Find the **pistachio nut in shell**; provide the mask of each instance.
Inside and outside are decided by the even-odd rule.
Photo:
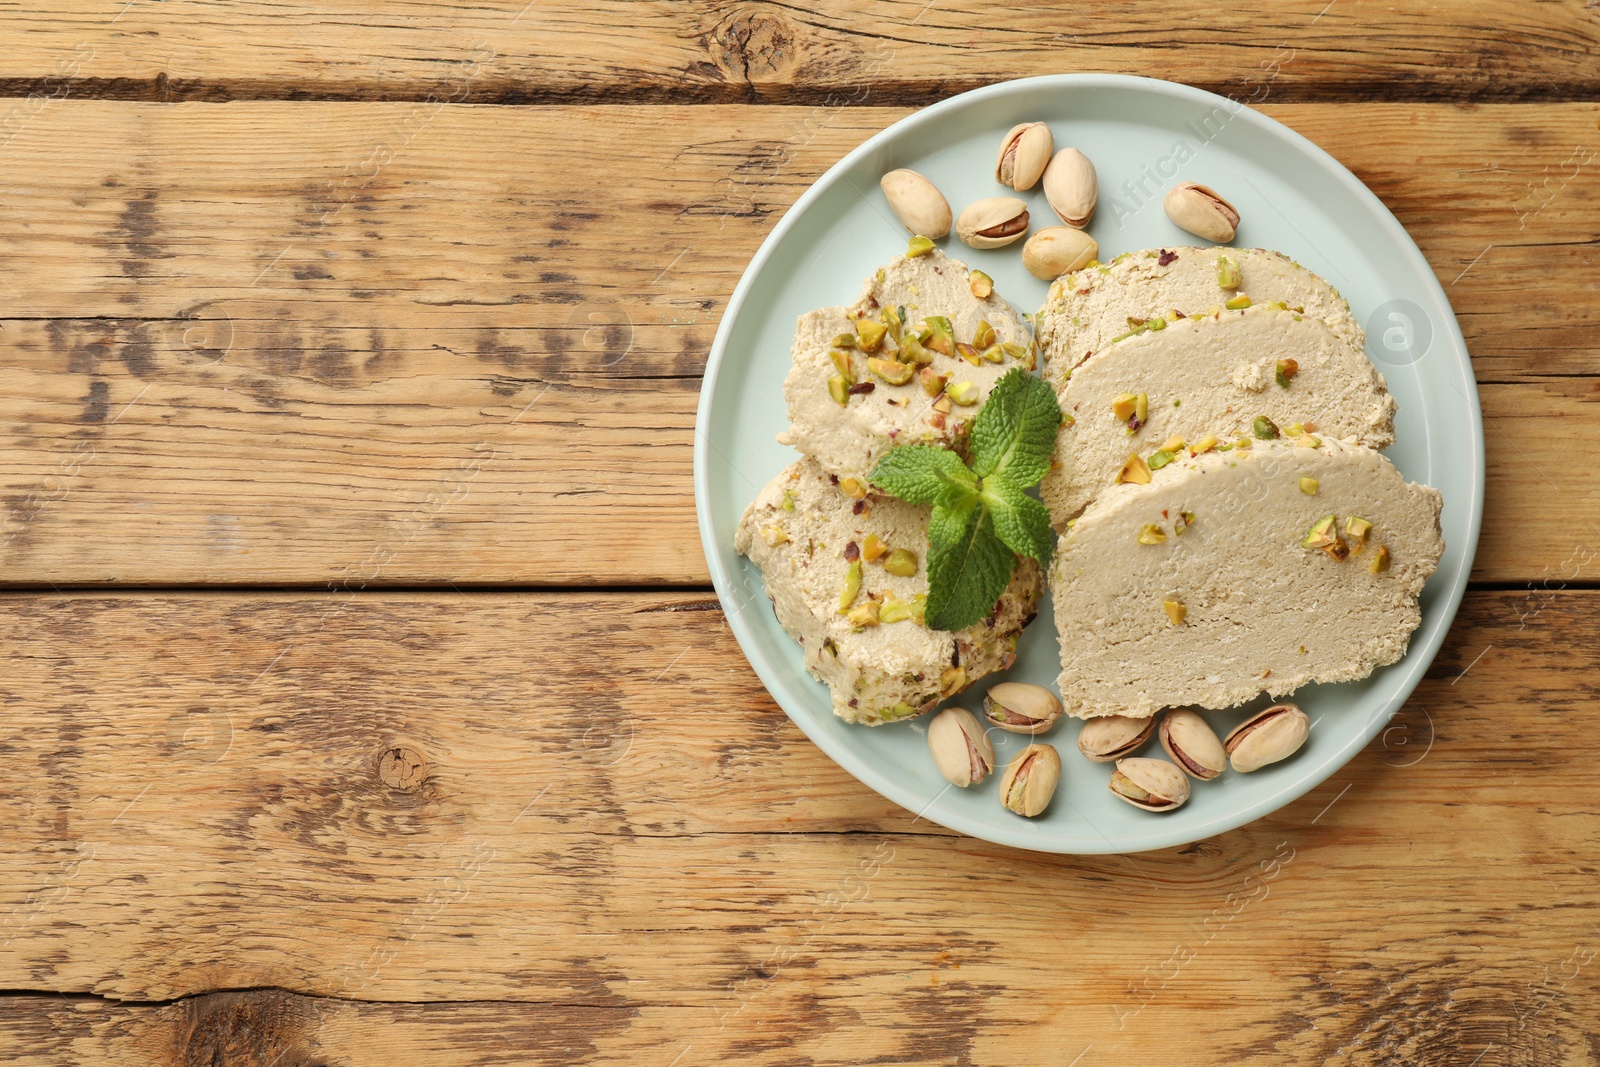
[[[956,220],[955,229],[959,238],[970,247],[981,249],[1002,247],[1012,243],[1026,233],[1029,223],[1029,215],[1026,202],[1014,197],[992,197],[978,200],[964,208]]]
[[[1043,280],[1051,281],[1065,273],[1080,269],[1098,257],[1098,242],[1080,230],[1062,225],[1039,230],[1029,238],[1022,251],[1023,264],[1032,275]]]
[[[1097,174],[1093,164],[1079,149],[1068,147],[1057,153],[1044,172],[1043,187],[1047,201],[1059,217],[1069,226],[1081,229],[1087,225],[1094,214],[1097,202]]]
[[[1142,758],[1126,758],[1118,761],[1108,786],[1111,792],[1131,805],[1150,811],[1170,811],[1182,806],[1190,796],[1189,780],[1179,768],[1166,760]]]
[[[1221,741],[1206,720],[1193,710],[1182,708],[1169,711],[1163,716],[1159,729],[1160,740],[1163,748],[1178,767],[1197,780],[1208,781],[1218,777],[1227,766],[1228,756]]]
[[[897,217],[912,234],[937,239],[947,236],[952,226],[952,213],[948,202],[930,180],[917,172],[907,169],[898,169],[886,173],[880,180],[880,186],[891,208]]]
[[[1246,720],[1228,734],[1224,744],[1234,771],[1246,773],[1285,759],[1300,749],[1308,738],[1310,726],[1309,719],[1299,707],[1289,702],[1272,706]]]
[[[1142,718],[1126,716],[1109,715],[1086,720],[1078,733],[1078,747],[1083,755],[1094,762],[1111,762],[1132,754],[1148,740],[1156,728],[1155,716]]]
[[[999,783],[999,794],[1002,805],[1017,814],[1030,818],[1041,814],[1048,806],[1060,781],[1061,765],[1059,755],[1052,746],[1045,744],[1033,744],[1024,749],[1005,769]]]
[[[927,734],[929,747],[935,763],[943,776],[954,785],[963,788],[980,783],[992,772],[995,762],[994,749],[977,717],[962,707],[950,707],[939,713],[929,724]]]
[[[1047,125],[1041,122],[1019,124],[1010,129],[1002,141],[996,161],[995,177],[998,182],[1019,191],[1031,189],[1039,180],[1051,159],[1053,148],[1053,138]]]
[[[1171,189],[1163,200],[1164,210],[1173,223],[1191,233],[1220,244],[1233,240],[1240,218],[1238,211],[1217,193],[1208,187],[1192,182],[1183,182]]]
[[[1034,684],[1014,682],[1001,682],[991,687],[985,695],[983,704],[984,718],[991,724],[1011,732],[1032,735],[1047,731],[1063,716],[1063,707],[1059,699],[1046,688]]]

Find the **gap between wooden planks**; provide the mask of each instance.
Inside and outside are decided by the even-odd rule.
[[[624,0],[499,0],[493,3],[415,2],[390,17],[375,17],[369,4],[291,0],[224,6],[190,0],[72,0],[47,6],[11,5],[7,11],[7,47],[0,61],[0,94],[47,98],[60,93],[162,101],[251,99],[422,99],[433,93],[455,100],[522,103],[600,102],[743,102],[919,104],[1004,79],[1074,70],[1154,73],[1249,100],[1520,99],[1593,98],[1600,90],[1600,23],[1582,2],[1528,4],[1525,0],[1442,0],[1422,6],[1367,0],[1309,0],[1239,7],[1184,0],[1161,4],[981,3],[976,0],[877,0],[865,4]]]
[[[696,1061],[780,1062],[790,1041],[820,1060],[940,1059],[965,1046],[975,1061],[1064,1062],[1089,1042],[1102,1054],[1182,1041],[1192,1063],[1309,1062],[1343,1049],[1353,1063],[1459,1064],[1491,1042],[1509,1050],[1505,1063],[1587,1063],[1554,1050],[1581,1049],[1600,972],[1570,955],[1596,938],[1599,897],[1591,871],[1600,818],[1586,807],[1590,649],[1600,637],[1600,591],[1473,592],[1423,686],[1378,740],[1324,785],[1270,817],[1194,845],[1130,857],[1049,857],[992,846],[919,822],[848,777],[789,724],[747,668],[714,606],[680,594],[370,594],[358,600],[288,594],[6,596],[7,773],[0,794],[7,860],[0,875],[0,988],[90,994],[152,1005],[8,999],[0,1042],[24,1063],[195,1062],[266,1063],[287,1047],[300,1063],[369,1063],[381,1047],[395,1064],[493,1062],[491,1054],[553,1063],[569,1045],[602,1062],[668,1060],[693,1043]],[[164,1002],[228,988],[259,991]]]
[[[151,105],[66,100],[42,112],[0,152],[0,307],[0,516],[7,581],[30,583],[685,583],[706,582],[690,497],[692,424],[701,368],[725,300],[764,234],[816,175],[903,110],[750,107],[486,108],[380,104]],[[1582,177],[1527,192],[1584,144],[1600,143],[1600,106],[1296,105],[1268,109],[1348,162],[1401,217],[1448,286],[1477,365],[1489,430],[1489,513],[1519,518],[1487,524],[1475,576],[1488,581],[1542,581],[1600,545],[1582,516],[1600,503],[1600,474],[1574,457],[1600,428],[1600,307],[1592,298],[1600,185]]]

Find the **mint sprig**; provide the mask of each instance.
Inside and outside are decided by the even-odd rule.
[[[959,630],[986,618],[1008,586],[1019,553],[1047,564],[1054,543],[1046,508],[1025,492],[1048,472],[1061,419],[1054,392],[1047,384],[1015,367],[998,381],[974,421],[970,436],[971,466],[952,451],[928,446],[901,446],[884,455],[870,476],[880,490],[913,504],[933,506],[929,526],[927,625],[938,630]]]

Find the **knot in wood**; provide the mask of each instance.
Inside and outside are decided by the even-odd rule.
[[[752,7],[740,9],[730,14],[711,36],[708,50],[718,66],[733,78],[751,82],[760,77],[774,77],[793,67],[797,53],[795,29],[785,17],[772,11]]]
[[[379,778],[387,787],[404,792],[413,792],[420,788],[427,774],[427,763],[421,752],[409,747],[397,747],[385,751],[379,761]]]

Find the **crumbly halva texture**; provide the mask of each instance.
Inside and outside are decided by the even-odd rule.
[[[1020,630],[1035,616],[1043,585],[1042,569],[1033,560],[1020,557],[1008,588],[987,620],[956,632],[932,630],[919,620],[926,595],[929,509],[874,495],[856,502],[839,491],[832,476],[811,459],[801,459],[774,478],[745,511],[735,536],[735,548],[759,566],[778,621],[803,647],[806,669],[830,687],[835,713],[847,721],[875,726],[921,714],[983,676],[1011,666]],[[852,567],[851,555],[861,574],[859,589],[849,606],[858,609],[875,602],[879,618],[909,617],[863,626],[853,624],[840,607]],[[907,549],[916,556],[915,573],[906,576],[886,570],[887,552],[875,560],[867,559],[869,534],[889,549]]]
[[[1108,264],[1086,268],[1054,281],[1035,321],[1045,378],[1060,392],[1073,368],[1129,330],[1129,319],[1143,321],[1175,311],[1191,316],[1240,297],[1248,297],[1255,303],[1281,302],[1325,323],[1333,333],[1361,352],[1365,347],[1365,334],[1351,313],[1347,302],[1330,283],[1276,251],[1257,249],[1179,247],[1126,252]],[[1239,285],[1225,290],[1219,282],[1219,258],[1230,257],[1239,267]]]
[[[1077,369],[1058,391],[1062,410],[1071,417],[1060,430],[1053,467],[1040,489],[1058,531],[1116,477],[1131,453],[1148,458],[1174,435],[1193,445],[1211,434],[1221,444],[1252,433],[1256,417],[1265,416],[1280,428],[1312,423],[1316,434],[1379,449],[1393,443],[1396,406],[1383,377],[1361,351],[1337,335],[1320,319],[1266,304],[1182,318],[1113,343]],[[1118,397],[1144,393],[1147,417],[1135,432],[1115,408]],[[1295,360],[1292,375],[1278,382],[1279,361]]]
[[[799,317],[792,349],[792,366],[783,386],[791,425],[777,439],[816,460],[828,473],[865,480],[879,459],[897,444],[928,444],[963,451],[970,423],[996,381],[1015,365],[1033,367],[1036,357],[1030,328],[1015,309],[995,292],[982,301],[972,294],[968,267],[935,249],[915,257],[898,256],[867,281],[853,306],[817,309]],[[835,347],[831,342],[842,334],[854,334],[859,317],[879,320],[883,308],[904,308],[906,329],[916,330],[927,316],[944,316],[953,328],[953,341],[971,346],[986,321],[997,343],[1017,346],[1000,361],[925,350],[930,363],[913,365],[907,380],[896,385],[873,370],[868,358],[895,360],[899,350],[893,337],[887,335],[874,351]],[[846,360],[856,389],[840,403],[829,380],[840,374],[834,353]],[[929,389],[921,370],[943,378],[943,395]]]
[[[1049,578],[1063,657],[1058,686],[1067,713],[1079,717],[1108,715],[1147,716],[1170,706],[1227,708],[1264,694],[1279,698],[1308,683],[1353,681],[1402,658],[1420,619],[1418,596],[1442,555],[1439,491],[1408,482],[1378,451],[1325,440],[1314,448],[1289,442],[1256,442],[1251,448],[1182,458],[1154,472],[1149,484],[1117,484],[1103,491],[1060,540]]]

